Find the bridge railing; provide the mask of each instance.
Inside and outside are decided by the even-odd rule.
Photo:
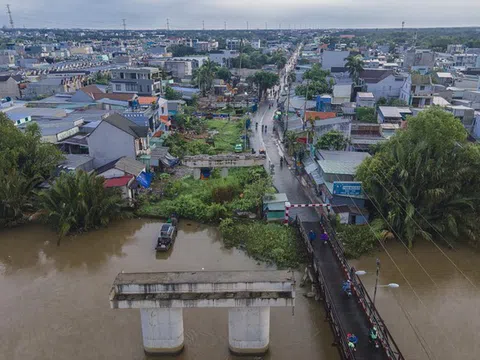
[[[346,277],[352,281],[354,285],[354,290],[365,313],[370,324],[377,327],[378,336],[389,358],[397,360],[405,360],[400,350],[376,308],[362,281],[359,276],[355,274],[355,269],[349,265],[345,255],[345,251],[343,246],[336,236],[336,232],[335,231],[326,217],[322,214],[321,219],[322,226],[325,228],[329,235],[331,245],[345,273]]]
[[[313,255],[313,248],[308,238],[307,232],[297,217],[296,216],[295,222],[299,230],[307,248],[308,252],[311,256],[314,270],[319,286],[319,290],[323,297],[323,302],[326,313],[326,318],[328,319],[336,340],[335,343],[343,359],[354,360],[355,358],[354,352],[349,348],[347,340],[347,335],[340,324],[339,317],[337,313],[330,293],[324,277],[317,264]]]

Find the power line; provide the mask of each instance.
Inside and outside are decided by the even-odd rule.
[[[10,8],[10,4],[8,4],[6,5],[7,9],[7,13],[9,17],[9,22],[12,29],[14,29],[14,24],[11,11]]]
[[[366,222],[374,236],[396,268],[410,288],[413,293],[420,303],[424,306],[427,311],[428,308],[413,287],[410,282],[404,274],[389,252],[387,250],[383,243],[379,237],[370,224],[367,219]],[[432,320],[439,329],[443,336],[444,336],[455,351],[459,351],[455,347],[449,340],[448,336],[446,336],[441,326],[433,320],[433,317]],[[360,214],[362,213],[355,201],[351,198],[353,197],[347,195]],[[337,174],[333,174],[337,177],[337,181],[341,181]],[[365,189],[364,192],[366,194]]]
[[[473,282],[455,263],[432,239],[431,241],[435,246],[449,261],[462,276],[477,290],[479,289]],[[419,214],[427,223],[449,246],[453,248],[453,247],[450,243],[421,213],[414,207],[415,212]],[[402,196],[405,201],[408,201],[404,195],[390,182],[393,188],[397,190],[398,193]],[[391,194],[385,186],[381,183],[382,187],[389,192],[389,195],[395,200]],[[413,222],[422,230],[421,226],[412,218]],[[381,180],[375,176],[375,178],[379,181]],[[400,204],[397,200],[396,202],[400,207]],[[401,207],[406,212],[406,207],[405,209]],[[389,181],[388,178],[384,177]]]

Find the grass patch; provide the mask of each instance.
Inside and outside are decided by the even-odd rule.
[[[258,260],[276,264],[280,268],[295,268],[303,261],[303,253],[299,248],[298,233],[295,228],[289,227],[275,223],[252,222],[244,223],[236,222],[231,219],[224,219],[220,225],[220,229],[224,242],[227,247],[235,247],[243,249],[251,256]]]
[[[214,148],[216,153],[226,153],[233,152],[235,144],[242,142],[241,136],[244,135],[243,127],[244,119],[235,120],[213,119],[207,121],[207,129],[210,131],[219,131],[214,137],[215,146]]]

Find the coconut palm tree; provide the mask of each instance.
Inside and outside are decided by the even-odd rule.
[[[194,74],[194,80],[196,84],[200,89],[202,93],[202,96],[206,96],[206,93],[211,89],[213,85],[213,81],[218,67],[214,62],[208,59],[203,64]]]
[[[38,194],[38,201],[40,209],[44,212],[45,220],[52,225],[54,229],[58,232],[59,240],[69,233],[75,231],[86,231],[106,225],[113,218],[119,216],[123,205],[123,201],[118,192],[112,189],[104,189],[105,178],[101,177],[97,177],[95,173],[88,173],[83,171],[79,171],[75,173],[62,173],[56,180],[50,189],[43,191]]]
[[[349,56],[344,60],[347,60],[345,66],[348,71],[350,76],[355,84],[358,84],[360,74],[363,70],[363,59],[361,55],[357,55],[353,56]]]

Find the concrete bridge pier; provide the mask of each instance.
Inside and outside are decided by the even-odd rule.
[[[233,354],[242,355],[260,355],[264,354],[268,351],[269,343],[270,317],[270,307],[252,307],[250,308],[233,308],[229,309],[229,316],[228,320],[229,332],[229,349]]]
[[[221,170],[221,176],[222,178],[226,178],[228,175],[229,170],[228,169],[227,167],[223,167]]]
[[[147,308],[145,309],[140,309],[143,340],[144,349],[145,353],[157,355],[178,354],[183,350],[184,344],[183,313],[183,308]]]

